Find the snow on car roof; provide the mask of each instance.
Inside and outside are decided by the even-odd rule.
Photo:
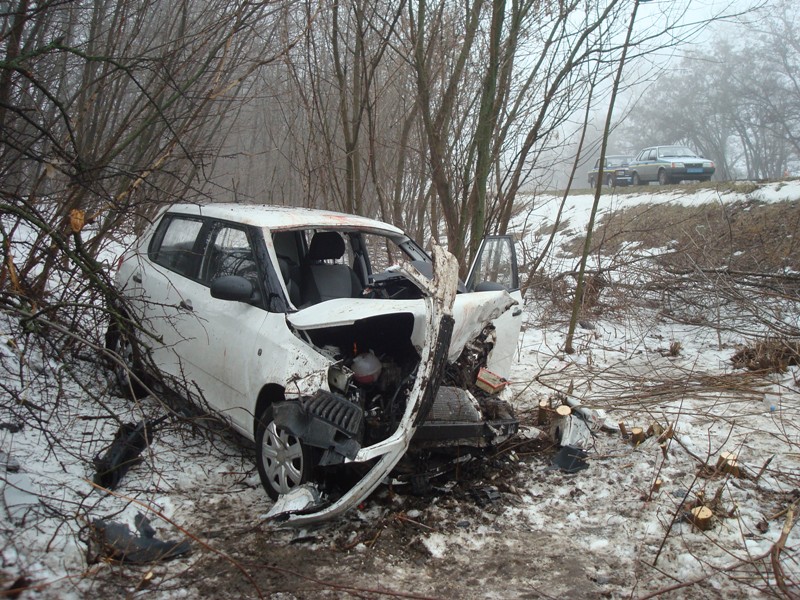
[[[178,204],[172,206],[165,212],[197,215],[228,220],[274,230],[308,228],[330,228],[334,229],[353,228],[376,230],[392,234],[405,235],[402,230],[392,225],[376,220],[360,216],[315,209],[257,204],[213,203],[209,204]]]

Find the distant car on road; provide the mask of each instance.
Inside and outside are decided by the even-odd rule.
[[[682,146],[656,146],[647,148],[640,152],[630,165],[632,184],[636,185],[656,181],[661,185],[679,182],[683,180],[709,181],[716,170],[713,161],[704,158],[689,148]]]
[[[609,187],[619,185],[631,185],[631,172],[628,167],[632,160],[632,156],[622,155],[605,156],[605,164],[602,177],[605,184]],[[600,164],[600,160],[598,157],[593,169],[589,171],[588,180],[590,187],[595,187],[598,176]]]

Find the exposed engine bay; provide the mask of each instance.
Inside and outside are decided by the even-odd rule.
[[[403,304],[389,303],[391,310],[375,315],[375,300],[370,300],[371,314],[362,318],[342,318],[342,324],[314,326],[313,319],[295,322],[298,334],[331,360],[327,381],[329,388],[273,405],[275,423],[314,449],[318,469],[363,461],[375,480],[371,490],[405,457],[403,469],[397,469],[400,479],[415,476],[413,465],[416,454],[442,450],[446,452],[458,448],[463,458],[463,448],[479,449],[498,444],[518,431],[518,423],[508,403],[478,387],[478,374],[485,365],[494,344],[494,328],[489,320],[509,307],[506,301],[498,302],[493,313],[481,315],[480,328],[457,326],[445,303],[429,298],[425,301],[434,308],[422,316],[418,310],[402,310]],[[329,502],[331,498],[322,498],[318,486],[309,497],[309,485],[283,495],[270,513],[304,523],[318,519],[304,513]],[[394,277],[384,279],[377,294],[392,289],[407,296],[410,282],[404,275],[405,284]],[[378,467],[374,459],[391,453],[391,466],[376,478],[374,473]],[[424,274],[415,273],[415,284],[432,284]],[[458,354],[454,361],[447,360],[454,352],[454,338],[459,336]],[[419,347],[420,332],[427,342]]]

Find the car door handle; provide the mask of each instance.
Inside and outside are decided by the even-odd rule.
[[[179,308],[189,311],[193,311],[193,307],[190,299],[185,299],[187,300],[181,300],[179,304]]]
[[[135,273],[132,277],[133,281],[140,284],[142,283],[142,278],[140,274],[139,273]]]
[[[522,314],[522,308],[520,307],[516,307],[512,312],[512,317],[516,317]]]

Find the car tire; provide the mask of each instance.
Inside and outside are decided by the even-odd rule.
[[[310,479],[313,470],[311,449],[301,442],[299,438],[280,428],[274,423],[272,406],[268,405],[257,420],[256,439],[256,462],[262,485],[271,499],[276,501],[279,496],[304,483]]]
[[[667,185],[670,183],[670,179],[667,174],[665,169],[661,169],[658,173],[658,180],[660,185],[665,186],[663,185]]]
[[[634,172],[632,176],[632,185],[637,186],[641,185],[641,181],[639,176],[638,173]]]
[[[614,176],[612,175],[608,175],[606,179],[606,185],[609,187],[614,187],[615,183]]]
[[[589,180],[590,188],[595,188],[596,186],[596,180],[594,177],[590,177]]]
[[[140,382],[143,378],[143,371],[141,367],[141,360],[138,353],[138,349],[128,336],[115,325],[111,325],[106,332],[105,345],[106,349],[116,354],[118,358],[108,357],[115,381],[122,395],[135,400],[145,396],[149,393]]]

